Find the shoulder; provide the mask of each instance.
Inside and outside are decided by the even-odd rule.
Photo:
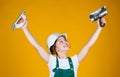
[[[72,56],[71,57],[72,60],[76,60],[77,62],[78,58],[77,54],[76,54]]]
[[[79,64],[78,58],[77,54],[76,54],[71,57],[71,58],[74,66],[78,66]]]
[[[52,65],[52,64],[56,63],[56,57],[50,54],[49,58],[48,65]]]

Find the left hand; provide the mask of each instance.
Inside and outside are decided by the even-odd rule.
[[[103,27],[104,27],[106,23],[105,18],[101,18],[97,20],[97,22],[98,26]]]

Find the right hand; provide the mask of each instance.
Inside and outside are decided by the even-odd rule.
[[[21,28],[22,29],[28,28],[27,27],[28,23],[27,19],[23,19],[25,22]]]

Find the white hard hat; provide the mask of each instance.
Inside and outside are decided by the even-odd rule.
[[[53,44],[54,46],[55,41],[59,38],[58,37],[62,36],[62,35],[66,37],[64,38],[67,38],[67,34],[54,33],[50,35],[47,40],[47,45],[50,50],[50,48]]]

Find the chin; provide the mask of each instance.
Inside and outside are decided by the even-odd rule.
[[[67,48],[65,50],[67,51],[71,48]]]

